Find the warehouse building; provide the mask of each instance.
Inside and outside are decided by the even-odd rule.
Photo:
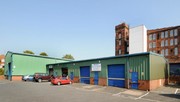
[[[75,82],[98,85],[107,86],[113,86],[117,87],[128,88],[144,90],[152,90],[164,85],[168,83],[169,64],[163,56],[150,52],[146,52],[144,53],[134,54],[117,56],[102,58],[93,59],[77,61],[66,62],[64,63],[48,64],[47,67],[47,73],[49,69],[53,69],[54,73],[55,73],[59,76],[67,75]]]
[[[37,72],[46,73],[46,64],[59,63],[66,62],[70,61],[70,60],[55,58],[42,56],[20,53],[16,53],[8,51],[5,57],[5,72],[4,74],[8,80],[20,80],[22,79],[22,75],[32,75]],[[53,72],[51,69],[49,70],[48,71],[49,74],[53,74]]]

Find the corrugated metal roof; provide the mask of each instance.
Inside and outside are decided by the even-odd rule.
[[[66,62],[62,63],[48,64],[46,65],[52,65],[65,64],[72,63],[83,62],[88,61],[99,60],[110,59],[117,58],[130,57],[135,56],[148,55],[150,54],[163,57],[164,59],[165,57],[156,53],[150,52],[143,52],[145,53],[140,53],[130,54],[115,56],[105,57],[99,58],[89,59],[81,60]]]
[[[29,54],[21,53],[11,52],[13,51],[9,51],[5,54],[7,55],[7,53],[10,53],[18,55],[28,56],[37,57],[51,59],[55,59],[60,60],[71,61],[73,60],[67,59],[56,58],[52,57],[44,56]]]

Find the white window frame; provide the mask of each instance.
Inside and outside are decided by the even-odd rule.
[[[164,32],[161,32],[161,38],[164,38]]]
[[[122,37],[122,34],[120,32],[119,34],[119,39],[123,38]]]
[[[119,45],[122,45],[122,41],[120,39],[119,41]]]
[[[161,53],[164,57],[164,49],[163,50],[162,48]]]
[[[177,45],[178,43],[178,39],[176,37],[174,40],[174,45]]]
[[[176,48],[178,47],[174,48],[174,55],[178,55],[178,48]]]
[[[174,29],[174,36],[178,36],[178,29]]]
[[[173,37],[174,35],[174,34],[173,30],[170,30],[170,37]]]
[[[153,47],[152,43],[149,43],[149,48],[152,48]]]
[[[152,34],[150,34],[149,37],[149,41],[153,40],[152,39]]]
[[[168,46],[168,40],[165,40],[165,46]]]
[[[171,39],[170,42],[170,46],[174,45],[174,39]]]
[[[119,54],[122,54],[121,49],[119,49]]]
[[[156,40],[156,34],[153,34],[152,39],[155,40]]]
[[[155,48],[156,48],[156,42],[153,42],[153,43],[152,47]]]
[[[165,56],[168,56],[168,49],[165,49]]]
[[[164,47],[164,40],[162,40],[161,43],[161,47]]]
[[[168,38],[168,31],[165,31],[165,38]]]

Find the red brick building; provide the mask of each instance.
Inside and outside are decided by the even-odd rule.
[[[116,48],[115,46],[115,55],[117,56],[118,55],[122,55],[130,53],[129,52],[129,26],[127,24],[123,23],[121,24],[116,26],[115,29],[116,33],[115,44]]]
[[[164,55],[165,58],[167,58],[170,64],[170,74],[173,75],[180,75],[180,26],[175,26],[171,27],[168,27],[155,29],[147,30],[147,51],[150,52],[150,51],[156,53]],[[130,29],[128,25],[124,23],[121,24],[116,26],[115,27],[116,36],[115,39],[115,54],[116,56],[119,55],[129,54],[129,40],[132,40],[130,39],[129,38],[129,29]]]
[[[5,60],[5,56],[4,55],[0,55],[0,68],[4,68]]]

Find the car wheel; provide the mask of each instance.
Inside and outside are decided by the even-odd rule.
[[[38,79],[38,82],[41,83],[42,81],[42,79]]]
[[[59,82],[56,84],[59,86],[62,84]]]

